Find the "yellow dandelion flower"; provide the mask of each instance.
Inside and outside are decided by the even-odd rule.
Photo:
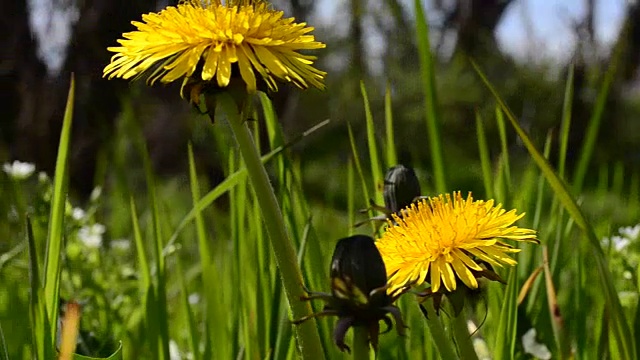
[[[384,260],[389,278],[390,293],[406,285],[419,285],[429,280],[433,294],[439,291],[442,282],[447,291],[455,291],[458,278],[469,288],[478,288],[478,282],[472,271],[483,271],[477,261],[483,261],[495,266],[515,265],[516,261],[507,255],[519,251],[499,239],[537,242],[535,230],[515,227],[513,224],[525,214],[516,214],[516,210],[507,211],[493,201],[473,200],[471,192],[465,200],[459,192],[454,192],[452,197],[448,194],[419,201],[402,211],[402,217],[394,216],[395,224],[390,221],[388,227],[376,244]]]
[[[277,90],[276,80],[293,83],[301,88],[314,87],[324,89],[323,81],[326,73],[313,67],[314,56],[301,54],[297,51],[325,48],[325,44],[318,42],[310,32],[315,29],[303,23],[295,23],[295,18],[283,18],[283,12],[272,10],[267,3],[260,1],[228,2],[199,0],[185,0],[176,6],[170,6],[159,12],[142,15],[142,22],[132,21],[137,30],[123,34],[124,39],[117,40],[121,46],[107,48],[116,53],[103,71],[104,76],[128,79],[149,73],[148,81],[151,85],[158,80],[167,84],[183,77],[183,88],[187,81],[211,83],[225,89],[238,75],[243,80],[249,93],[255,92],[263,81],[270,90]],[[256,72],[261,77],[256,80]]]

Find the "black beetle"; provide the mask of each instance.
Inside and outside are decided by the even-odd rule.
[[[392,304],[405,291],[400,291],[392,296],[387,293],[387,277],[385,265],[372,237],[362,235],[356,235],[338,240],[333,255],[330,269],[331,283],[331,294],[307,291],[308,295],[301,300],[321,299],[326,302],[324,309],[318,313],[293,321],[295,325],[313,317],[335,315],[339,318],[333,333],[333,339],[336,345],[343,351],[350,351],[349,347],[344,343],[345,334],[351,326],[366,326],[369,330],[369,342],[377,350],[378,338],[380,332],[379,321],[382,320],[387,326],[386,332],[392,328],[392,322],[387,314],[391,314],[395,320],[399,334],[403,335],[405,326],[399,309]]]

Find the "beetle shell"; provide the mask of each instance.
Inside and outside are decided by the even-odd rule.
[[[412,168],[399,164],[389,169],[385,174],[383,195],[386,208],[391,212],[395,213],[408,206],[414,201],[414,199],[420,196],[420,185],[414,170]]]
[[[387,277],[385,265],[381,256],[373,240],[370,236],[362,235],[356,235],[339,240],[336,246],[332,258],[330,273],[331,278],[338,278],[350,282],[367,296],[372,290],[385,286],[387,282]]]

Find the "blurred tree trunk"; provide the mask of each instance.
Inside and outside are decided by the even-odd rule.
[[[624,142],[629,137],[624,135],[627,130],[626,123],[623,119],[627,117],[626,108],[628,103],[629,93],[638,82],[638,69],[640,65],[640,4],[636,2],[628,2],[625,19],[622,25],[618,38],[612,48],[612,52],[605,66],[615,66],[616,73],[607,100],[604,117],[602,124],[609,124],[601,127],[599,139],[600,145],[612,150],[605,152],[606,157],[599,153],[601,162],[608,162],[611,156],[621,159],[636,160],[635,166],[638,167],[637,151],[627,151],[638,146],[636,144]]]
[[[626,14],[617,39],[612,46],[610,55],[602,61],[594,54],[597,49],[595,42],[596,36],[594,27],[595,9],[595,0],[585,0],[587,9],[584,20],[575,25],[576,36],[578,40],[574,60],[575,71],[574,76],[574,100],[572,106],[572,121],[569,142],[573,152],[568,155],[568,161],[573,162],[579,158],[579,154],[589,122],[593,113],[597,94],[601,92],[605,73],[610,67],[614,67],[615,73],[606,98],[606,102],[597,142],[597,148],[606,150],[594,152],[593,163],[605,164],[613,157],[630,160],[628,149],[634,145],[624,143],[624,121],[619,120],[625,117],[625,99],[630,88],[638,79],[637,72],[640,65],[640,4],[634,2],[627,5]],[[597,68],[597,78],[588,79],[589,70]]]
[[[502,18],[507,8],[514,0],[456,0],[454,6],[449,10],[445,12],[445,19],[442,30],[455,29],[457,34],[457,39],[454,54],[463,54],[479,61],[489,58],[501,57],[502,54],[497,43],[495,35],[495,31]],[[435,6],[442,10],[443,6],[442,1],[437,1]]]
[[[350,32],[349,36],[351,40],[351,63],[350,65],[353,76],[357,79],[364,79],[366,72],[366,68],[367,64],[366,59],[366,54],[363,31],[363,22],[365,3],[364,5],[365,0],[350,0],[350,14],[351,18],[350,27]]]
[[[20,148],[28,146],[32,148],[41,147],[47,148],[45,141],[48,132],[46,126],[39,125],[34,119],[39,111],[44,111],[42,104],[27,100],[35,97],[35,90],[36,84],[46,77],[46,68],[36,55],[36,45],[33,39],[29,25],[28,11],[26,1],[2,1],[0,16],[3,18],[0,24],[3,35],[0,39],[0,45],[6,53],[0,60],[0,89],[3,95],[1,105],[4,112],[3,119],[0,123],[0,139],[8,149],[10,156]],[[37,151],[33,151],[27,156],[23,156],[21,160],[32,161],[37,161],[39,156],[47,155]],[[41,141],[34,141],[16,136],[25,127],[30,128],[31,140],[37,139]]]
[[[111,55],[105,48],[115,45],[121,33],[132,29],[130,22],[153,8],[154,1],[132,1],[124,0],[114,1],[86,0],[79,3],[79,19],[74,28],[63,69],[60,74],[49,75],[43,61],[38,58],[36,44],[29,25],[29,15],[26,1],[3,1],[3,25],[5,30],[2,43],[4,49],[9,49],[10,55],[3,59],[0,86],[10,96],[4,97],[3,108],[10,109],[0,128],[4,139],[9,146],[9,157],[37,163],[39,169],[51,173],[54,167],[61,124],[68,91],[70,74],[74,72],[76,81],[76,98],[74,116],[71,176],[72,186],[87,194],[93,186],[96,154],[97,150],[109,137],[112,131],[113,121],[119,112],[120,103],[119,96],[128,88],[124,82],[108,81],[102,78],[102,70],[109,61]]]

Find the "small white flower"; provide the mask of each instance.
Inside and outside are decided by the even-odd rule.
[[[543,360],[547,360],[551,359],[551,353],[548,348],[544,344],[538,343],[536,338],[537,334],[535,328],[531,328],[522,336],[522,340],[523,346],[525,353],[530,354],[539,359]]]
[[[196,293],[193,293],[188,296],[188,300],[189,304],[194,305],[199,303],[200,301],[200,294]]]
[[[98,186],[94,188],[90,196],[91,201],[95,201],[101,196],[102,192],[102,187],[100,186]]]
[[[43,183],[47,182],[49,178],[46,172],[42,171],[41,170],[38,174],[38,181],[42,183]]]
[[[23,162],[16,160],[12,163],[4,163],[3,168],[4,172],[8,174],[11,177],[16,180],[23,180],[28,178],[34,173],[35,169],[35,165],[31,163]]]
[[[629,280],[630,280],[634,277],[633,276],[631,272],[627,270],[628,271],[624,271],[623,274],[624,279]]]
[[[131,246],[131,242],[127,239],[119,239],[115,240],[112,240],[110,244],[113,249],[121,251],[127,251],[129,250]]]
[[[170,360],[182,360],[182,357],[179,348],[177,344],[174,340],[170,340],[169,345],[169,350]]]
[[[85,218],[86,214],[84,210],[78,207],[74,207],[76,208],[73,208],[72,213],[71,215],[74,220],[79,221],[83,220]]]
[[[485,340],[481,338],[478,337],[473,339],[473,346],[479,360],[490,360],[492,359],[490,351],[488,346]]]
[[[101,246],[102,242],[102,236],[106,229],[104,225],[100,224],[92,224],[94,225],[85,226],[81,227],[77,234],[79,238],[87,247],[92,248],[97,248]]]
[[[639,224],[632,227],[631,226],[627,227],[622,227],[618,229],[619,233],[625,237],[630,240],[636,240],[640,234],[640,224]]]
[[[627,238],[622,237],[617,235],[610,238],[616,251],[621,251],[625,248],[627,247],[630,242],[631,241]]]

